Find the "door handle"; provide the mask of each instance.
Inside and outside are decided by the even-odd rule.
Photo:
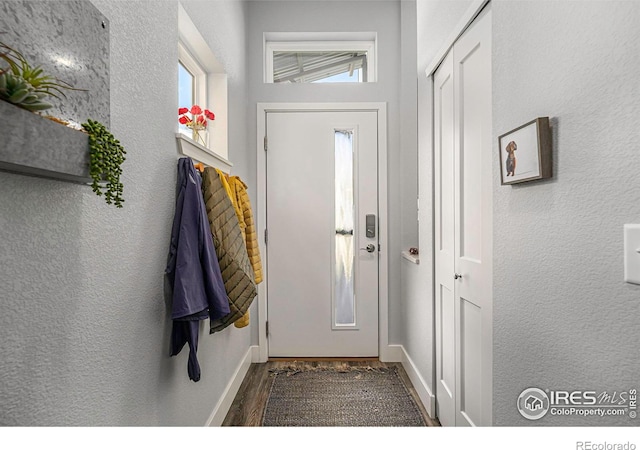
[[[459,280],[457,279],[462,279],[462,275],[460,274],[455,273],[454,275],[454,279]]]
[[[373,253],[375,250],[375,245],[373,244],[368,244],[366,248],[360,248],[360,250],[365,250],[369,253]]]

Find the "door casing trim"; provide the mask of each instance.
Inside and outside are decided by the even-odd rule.
[[[387,102],[356,102],[354,103],[257,103],[257,110],[257,218],[257,228],[260,251],[262,255],[266,255],[264,236],[266,221],[266,155],[264,148],[264,138],[266,134],[266,113],[271,112],[326,112],[377,111],[378,123],[378,189],[379,240],[380,247],[379,258],[379,318],[378,343],[379,359],[384,362],[398,362],[397,353],[389,347],[388,312],[389,287],[388,276],[389,252],[388,225],[388,204],[387,193],[388,173],[387,150]],[[259,357],[257,362],[266,362],[268,358],[268,341],[266,333],[268,269],[266,269],[263,282],[258,285],[258,349]]]

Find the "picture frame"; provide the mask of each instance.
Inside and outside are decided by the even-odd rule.
[[[548,178],[552,177],[552,160],[551,137],[548,117],[539,117],[498,137],[501,178],[501,185],[509,185]]]

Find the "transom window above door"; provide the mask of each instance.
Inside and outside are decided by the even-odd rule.
[[[359,83],[376,81],[376,38],[375,33],[265,33],[265,83]]]
[[[367,81],[367,52],[361,51],[323,51],[273,51],[273,83],[307,83],[330,82],[353,82],[358,83]]]

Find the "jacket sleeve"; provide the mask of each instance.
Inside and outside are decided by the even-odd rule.
[[[262,267],[256,228],[250,201],[247,191],[247,186],[238,178],[237,190],[238,188],[238,197],[243,216],[245,227],[247,252],[254,271],[254,280],[257,285],[262,281]]]
[[[182,216],[184,197],[184,185],[183,187],[180,171],[179,171],[178,176],[176,194],[176,202],[173,222],[166,268],[165,271],[165,276],[168,282],[171,298],[173,294],[175,283],[175,278],[176,264],[178,249],[178,244],[180,229],[180,224]]]
[[[253,271],[255,285],[259,284],[262,280],[262,268],[257,238],[257,234],[250,201],[246,190],[247,186],[237,177],[233,177],[234,181],[233,185],[235,197],[242,215],[240,224],[242,228],[248,255],[250,260]],[[237,328],[242,328],[250,325],[250,314],[248,310],[243,317],[237,320],[233,325]]]

